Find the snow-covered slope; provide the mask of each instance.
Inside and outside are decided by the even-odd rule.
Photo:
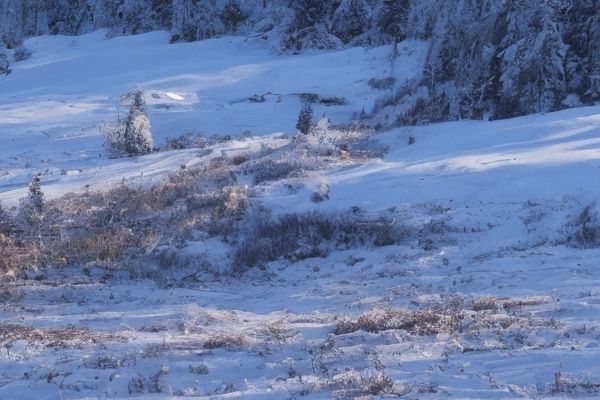
[[[593,184],[600,169],[600,107],[585,107],[558,112],[490,122],[467,121],[398,128],[380,135],[379,140],[391,149],[383,160],[376,159],[356,167],[317,176],[313,181],[327,183],[331,188],[331,202],[321,205],[326,208],[334,205],[341,208],[356,205],[372,210],[380,210],[400,204],[431,201],[451,205],[452,202],[474,206],[482,202],[521,202],[554,199],[572,196],[591,201],[600,197],[600,187]],[[288,210],[299,204],[295,196],[275,196],[268,199],[272,207]],[[416,143],[408,145],[411,135]]]
[[[120,268],[99,264],[52,269],[37,280],[21,280],[2,286],[0,316],[0,399],[193,398],[391,398],[497,398],[594,397],[600,393],[599,242],[600,222],[593,205],[581,212],[600,195],[596,181],[600,168],[600,106],[492,122],[466,121],[396,129],[373,136],[390,149],[384,158],[338,160],[322,157],[303,173],[254,185],[255,200],[278,214],[318,211],[380,216],[402,228],[404,239],[385,246],[339,246],[316,256],[283,257],[238,277],[201,270],[201,260],[228,266],[232,241],[188,232],[177,243],[177,265],[150,266],[139,260],[127,260]],[[347,105],[317,106],[316,115],[326,114],[335,123],[345,123],[382,93],[368,86],[369,78],[394,75],[399,83],[417,73],[423,60],[423,43],[403,42],[401,56],[391,66],[388,47],[275,57],[259,44],[232,37],[168,46],[165,32],[105,40],[101,32],[76,38],[42,37],[28,41],[35,54],[0,82],[0,202],[16,205],[33,173],[42,172],[42,187],[48,198],[90,186],[91,190],[106,189],[118,183],[159,182],[167,173],[207,163],[210,158],[231,153],[259,152],[268,146],[274,156],[301,158],[295,147],[314,138],[291,139],[303,92],[346,98]],[[246,129],[257,135],[211,144],[208,148],[159,152],[138,158],[106,159],[97,125],[115,120],[117,98],[133,87],[145,88],[158,141],[189,131],[240,136]],[[322,183],[329,186],[329,200],[312,202],[311,195]],[[258,104],[244,99],[268,92],[275,93]],[[183,283],[166,288],[170,273]],[[316,140],[319,144],[340,131],[332,130]],[[240,173],[237,182],[251,184],[251,179]]]
[[[45,36],[31,39],[25,44],[33,50],[33,58],[14,65],[14,73],[0,81],[0,175],[0,196],[13,204],[22,193],[10,195],[6,191],[25,186],[33,174],[44,173],[43,181],[59,180],[61,170],[92,170],[96,181],[108,176],[115,178],[115,170],[104,167],[113,162],[102,160],[104,139],[99,127],[117,119],[119,98],[134,88],[143,88],[147,95],[155,139],[160,145],[168,138],[196,131],[207,136],[216,134],[238,136],[243,134],[262,135],[280,132],[293,133],[301,102],[300,93],[313,93],[325,98],[338,97],[348,104],[334,106],[318,105],[314,111],[317,116],[325,115],[337,123],[348,122],[355,112],[370,108],[381,92],[372,90],[368,84],[369,78],[394,75],[400,83],[418,73],[424,54],[424,45],[416,41],[402,44],[403,53],[392,66],[388,60],[390,50],[388,46],[371,49],[356,48],[332,52],[315,52],[299,56],[274,56],[265,44],[236,37],[228,37],[193,43],[169,45],[167,32],[158,32],[105,40],[105,31],[99,31],[79,37]],[[266,94],[264,103],[250,102],[249,97]],[[182,164],[179,155],[172,165]],[[138,173],[146,168],[138,166],[133,168]]]

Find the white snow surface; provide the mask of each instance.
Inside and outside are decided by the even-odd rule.
[[[100,269],[85,273],[76,268],[54,270],[47,280],[27,284],[1,306],[2,323],[44,329],[74,326],[117,335],[116,339],[52,348],[21,341],[6,342],[0,352],[0,399],[29,399],[222,398],[268,399],[385,398],[401,395],[411,398],[592,398],[600,394],[600,249],[573,248],[565,244],[570,222],[600,195],[600,106],[491,122],[465,121],[395,129],[375,136],[390,149],[384,158],[308,172],[299,191],[284,190],[284,181],[260,185],[257,199],[275,212],[344,211],[356,206],[371,212],[386,212],[408,226],[424,226],[420,240],[393,246],[339,250],[324,258],[272,262],[239,278],[208,275],[195,287],[163,289],[151,281],[130,281],[118,270],[109,278]],[[0,202],[16,206],[33,174],[42,172],[42,188],[48,198],[71,191],[100,190],[122,182],[154,182],[184,164],[192,166],[222,153],[259,149],[265,142],[281,148],[289,142],[281,134],[292,135],[301,102],[296,94],[307,92],[346,98],[346,106],[317,106],[315,116],[327,115],[335,123],[349,122],[364,106],[367,110],[382,92],[368,87],[369,78],[393,75],[401,82],[417,74],[424,56],[422,42],[401,43],[401,56],[390,66],[390,47],[362,48],[288,56],[273,55],[262,42],[233,37],[170,46],[165,31],[106,40],[102,31],[79,37],[43,36],[26,41],[34,57],[15,65],[9,78],[0,78]],[[394,307],[417,309],[453,297],[465,299],[486,296],[525,300],[521,306],[499,308],[487,316],[507,325],[484,327],[476,334],[472,331],[416,335],[401,329],[333,335],[342,316],[356,318],[363,312]],[[107,159],[98,125],[116,120],[118,97],[136,87],[145,89],[156,140],[191,132],[241,137],[205,151],[196,149],[161,152],[138,158]],[[212,253],[212,258],[226,257],[224,244],[199,241],[186,243],[187,254]],[[383,374],[392,382],[387,390],[347,391]],[[208,348],[208,338],[245,337],[242,346]],[[323,182],[330,186],[330,199],[315,205],[309,195]],[[132,392],[130,383],[140,376],[159,383],[143,393]],[[244,99],[269,92],[265,102],[255,104]],[[206,365],[208,373],[193,372],[198,365]]]

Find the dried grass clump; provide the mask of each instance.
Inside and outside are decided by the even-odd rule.
[[[123,341],[126,339],[121,335],[113,333],[95,331],[90,329],[71,326],[60,328],[35,328],[11,324],[0,324],[0,343],[7,343],[17,341],[25,341],[31,344],[40,343],[46,347],[57,348],[79,348],[85,345],[102,343],[114,341]]]
[[[119,259],[124,256],[127,251],[134,251],[138,252],[142,251],[143,247],[144,238],[151,235],[151,233],[146,233],[142,236],[134,234],[133,230],[123,227],[116,227],[104,230],[96,234],[88,235],[79,239],[75,239],[63,244],[62,252],[67,257],[69,263],[83,263],[91,261],[113,261]]]
[[[203,344],[203,348],[207,349],[230,348],[237,348],[244,347],[249,345],[248,339],[244,335],[238,334],[233,334],[219,333],[211,336],[205,340]]]
[[[452,335],[469,332],[476,333],[486,329],[507,329],[511,327],[520,328],[553,327],[557,324],[551,320],[535,318],[525,314],[521,316],[513,315],[514,309],[550,302],[551,298],[539,297],[516,299],[489,297],[474,298],[466,297],[454,297],[422,309],[383,308],[377,308],[365,313],[355,320],[346,317],[341,319],[336,325],[335,334],[339,335],[361,331],[377,333],[389,330],[403,330],[413,335],[422,336],[434,335],[443,333]]]
[[[367,313],[362,315],[355,321],[344,320],[336,326],[335,334],[339,335],[354,332],[360,330],[376,333],[393,329],[404,330],[414,335],[422,336],[435,335],[441,333],[454,333],[458,331],[463,316],[459,313],[449,315],[437,312],[431,309],[419,310],[389,309],[375,309]]]

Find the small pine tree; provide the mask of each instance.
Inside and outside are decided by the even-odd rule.
[[[150,153],[153,148],[153,141],[150,121],[147,114],[147,107],[143,95],[143,91],[139,90],[133,93],[133,99],[129,113],[127,117],[124,121],[118,121],[117,125],[108,129],[107,136],[107,145],[112,156],[119,156],[124,154],[131,155],[141,155]]]
[[[3,75],[8,76],[12,71],[10,67],[10,62],[9,64],[8,57],[4,54],[0,53],[0,74]]]
[[[27,227],[25,228],[37,227],[42,223],[44,211],[44,195],[41,188],[39,175],[35,175],[32,179],[29,185],[27,197],[21,202],[19,213],[21,221]]]
[[[309,134],[311,130],[312,126],[313,110],[310,104],[306,103],[302,108],[299,114],[298,120],[296,126],[297,130],[303,134]]]
[[[242,9],[238,1],[239,0],[229,0],[221,12],[219,16],[225,27],[229,31],[234,32],[237,30],[237,26],[247,18],[247,16]]]
[[[9,213],[0,205],[0,235],[5,234],[3,235],[7,235],[10,231],[12,226],[12,219]]]

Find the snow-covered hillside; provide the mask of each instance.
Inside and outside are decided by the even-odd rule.
[[[51,233],[35,248],[41,258],[50,247],[49,268],[3,271],[0,287],[0,399],[252,398],[257,399],[396,398],[592,398],[600,394],[600,269],[600,218],[594,201],[600,196],[600,107],[588,107],[493,122],[467,121],[398,128],[376,133],[351,123],[364,107],[368,109],[383,92],[368,81],[394,76],[397,88],[420,72],[427,52],[424,42],[400,42],[398,58],[390,59],[390,46],[311,52],[296,56],[273,55],[262,42],[230,37],[168,46],[168,33],[160,32],[105,40],[103,31],[78,37],[44,36],[26,41],[34,56],[13,66],[13,73],[0,80],[0,205],[17,206],[34,174],[41,173],[41,187],[50,206]],[[160,151],[141,157],[107,159],[100,127],[117,119],[119,97],[134,88],[144,89],[156,141],[161,146],[168,137],[200,132],[208,139],[203,147]],[[309,135],[297,135],[294,126],[305,95],[312,94],[316,117],[330,117]],[[0,233],[0,251],[17,247]],[[91,260],[80,253],[88,249],[99,254]]]
[[[356,48],[332,52],[315,52],[299,56],[274,56],[264,43],[229,37],[185,44],[168,45],[168,32],[158,32],[105,40],[106,31],[99,31],[79,37],[47,36],[30,39],[25,44],[34,51],[31,59],[15,64],[13,73],[3,80],[0,89],[0,166],[3,170],[0,180],[1,197],[12,205],[24,192],[5,193],[28,184],[32,174],[43,173],[42,181],[75,181],[67,190],[81,186],[79,177],[60,178],[61,169],[76,173],[85,172],[88,185],[128,174],[111,168],[116,163],[102,159],[104,139],[99,126],[116,121],[120,96],[135,88],[144,88],[149,106],[155,139],[161,145],[166,138],[192,133],[239,136],[293,133],[303,94],[318,94],[322,99],[339,98],[345,105],[315,105],[315,115],[329,117],[336,123],[349,122],[357,111],[370,108],[381,92],[372,90],[367,83],[371,77],[396,76],[399,84],[418,73],[426,50],[421,42],[405,42],[401,47],[403,53],[392,65],[388,60],[391,49],[387,46],[370,49]],[[155,158],[164,159],[162,154],[142,161],[134,170],[154,173],[158,166]],[[180,155],[170,165],[178,167],[182,161],[194,158]],[[252,102],[251,97],[264,95],[264,102]],[[51,185],[48,189],[51,193],[65,193]]]

